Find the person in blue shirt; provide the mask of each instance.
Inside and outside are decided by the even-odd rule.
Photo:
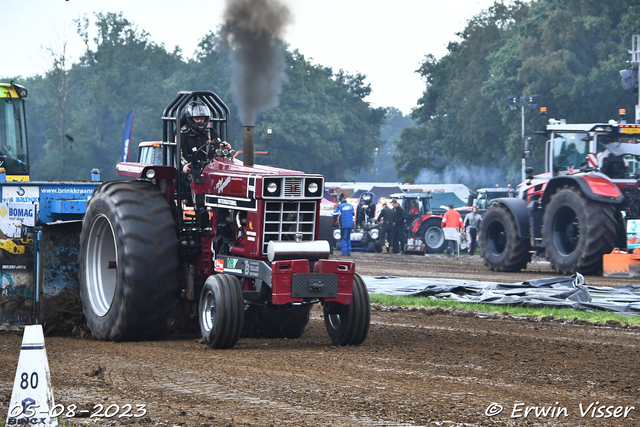
[[[350,237],[354,224],[354,209],[352,205],[346,201],[344,193],[340,193],[338,198],[339,204],[333,212],[333,216],[337,216],[341,230],[341,251],[343,255],[351,256],[351,242]]]

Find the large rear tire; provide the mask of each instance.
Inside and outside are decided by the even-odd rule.
[[[576,272],[583,274],[598,274],[602,269],[602,263],[603,255],[611,252],[615,246],[617,227],[614,207],[606,203],[597,202],[587,198],[577,188],[565,187],[553,195],[546,209],[543,221],[543,241],[548,259],[552,267],[558,272],[564,274],[572,274]]]
[[[354,274],[353,285],[353,293],[352,304],[348,305],[329,303],[324,303],[324,313],[325,325],[330,338],[334,345],[346,346],[347,345],[359,345],[365,340],[368,334],[370,319],[370,301],[367,289],[362,279],[358,274]]]
[[[515,220],[508,208],[502,205],[496,205],[488,209],[481,223],[480,236],[479,242],[482,255],[486,265],[488,265],[492,271],[511,272],[516,272],[526,268],[527,264],[531,259],[531,255],[529,252],[530,245],[527,239],[519,237]]]
[[[441,227],[441,218],[428,218],[420,227],[418,235],[422,237],[424,241],[426,253],[441,253],[446,249],[447,243],[444,237],[444,233]]]
[[[178,283],[178,242],[175,230],[176,226],[168,203],[157,187],[150,183],[141,181],[115,181],[104,183],[95,190],[84,217],[79,250],[79,272],[83,309],[89,329],[97,339],[115,341],[152,339],[161,337],[167,329],[167,320],[177,301]]]
[[[278,308],[252,305],[245,310],[243,336],[255,338],[280,338],[295,339],[300,337],[303,333],[309,321],[310,315],[311,305],[282,307]]]
[[[243,292],[237,277],[225,274],[219,274],[208,277],[201,293],[199,307],[199,320],[202,337],[208,346],[215,349],[225,349],[234,347],[237,343],[243,330],[244,308]]]

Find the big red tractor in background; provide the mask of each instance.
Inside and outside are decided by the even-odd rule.
[[[120,163],[117,167],[118,174],[135,180],[108,181],[96,189],[84,217],[79,253],[81,290],[84,312],[93,335],[100,340],[142,340],[160,337],[167,330],[167,321],[177,304],[191,304],[205,342],[212,348],[232,348],[241,336],[254,336],[297,338],[302,334],[309,320],[310,309],[313,303],[323,304],[325,325],[332,342],[337,345],[358,345],[364,341],[369,330],[370,304],[366,287],[351,261],[329,260],[329,242],[318,239],[320,202],[323,196],[324,180],[322,176],[253,164],[253,126],[243,127],[243,163],[233,158],[233,154],[221,146],[210,152],[203,145],[194,157],[194,176],[185,190],[180,181],[181,126],[185,124],[182,114],[188,103],[197,100],[204,102],[211,112],[210,122],[224,141],[229,138],[229,109],[216,94],[207,91],[179,92],[163,112],[162,154],[151,163]],[[185,215],[184,201],[190,199],[192,191],[203,206],[192,215]]]
[[[405,211],[405,226],[407,237],[407,243],[404,249],[406,253],[442,253],[446,248],[447,243],[441,225],[443,216],[447,209],[446,206],[444,208],[433,206],[434,195],[430,192],[404,193],[395,193],[390,195],[390,198],[395,198]],[[457,199],[453,193],[447,194],[437,194],[439,202],[447,204],[451,201]],[[468,250],[468,244],[465,236],[461,235],[460,244],[460,251]],[[417,213],[412,214],[412,206]],[[458,211],[463,208],[457,208]]]
[[[527,168],[527,180],[518,186],[518,197],[496,199],[483,218],[479,236],[481,251],[486,264],[494,271],[518,271],[526,267],[533,254],[546,255],[552,267],[559,273],[570,274],[577,272],[584,274],[598,274],[603,268],[603,255],[608,254],[616,247],[626,248],[626,220],[640,217],[640,182],[634,166],[640,155],[640,125],[628,124],[623,119],[605,124],[568,124],[552,120],[546,127],[547,140],[546,145],[545,174],[534,176],[532,168]]]

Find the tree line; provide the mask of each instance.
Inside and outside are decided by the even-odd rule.
[[[499,1],[467,22],[465,29],[449,45],[442,59],[427,55],[417,71],[425,80],[425,89],[410,117],[395,108],[374,108],[365,100],[372,90],[363,73],[352,74],[309,62],[301,53],[283,44],[286,78],[277,106],[266,110],[256,119],[256,151],[266,149],[268,128],[273,129],[269,156],[257,155],[255,162],[326,175],[327,180],[349,180],[456,183],[461,182],[472,188],[519,183],[521,177],[522,133],[520,107],[512,111],[506,98],[538,95],[537,105],[548,107],[547,116],[576,123],[603,122],[617,118],[618,108],[625,108],[632,123],[637,94],[622,92],[619,74],[630,58],[631,36],[640,33],[640,0],[610,0],[605,4],[597,0],[513,0],[506,4]],[[17,80],[29,89],[27,116],[33,179],[86,179],[93,168],[101,169],[104,179],[116,179],[115,164],[120,160],[124,122],[129,111],[135,110],[132,147],[132,158],[138,142],[161,139],[161,113],[168,102],[181,90],[214,90],[230,107],[232,114],[231,142],[235,149],[241,149],[242,126],[232,95],[230,79],[233,69],[221,27],[203,36],[194,59],[185,60],[179,50],[168,51],[164,45],[158,45],[120,14],[108,13],[77,20],[77,31],[87,47],[78,63],[70,64],[64,53],[51,51],[51,68],[44,74]],[[533,136],[532,156],[527,162],[537,172],[543,172],[544,139],[532,133],[543,129],[544,123],[537,110],[525,110],[526,135]],[[98,30],[94,37],[88,36],[91,22]]]
[[[161,116],[164,109],[180,90],[210,90],[218,94],[231,109],[231,145],[238,150],[242,149],[242,125],[231,91],[230,75],[233,71],[227,44],[222,39],[222,27],[203,36],[194,59],[184,60],[179,50],[171,51],[150,41],[148,33],[139,30],[120,13],[101,13],[77,20],[77,31],[87,48],[77,63],[70,64],[63,51],[49,48],[51,67],[45,74],[16,80],[29,90],[27,117],[32,180],[69,180],[88,179],[93,168],[100,168],[103,179],[116,179],[115,166],[121,158],[124,123],[129,111],[135,110],[131,156],[135,161],[137,144],[142,141],[159,141],[162,137]],[[321,173],[329,180],[343,180],[370,169],[374,163],[376,149],[386,145],[379,133],[385,121],[386,108],[372,108],[364,99],[372,91],[364,75],[347,73],[312,63],[296,50],[282,45],[287,79],[283,86],[278,106],[266,110],[258,117],[255,127],[256,151],[265,150],[267,142],[267,128],[272,128],[269,156],[256,155],[255,163],[272,165],[312,173]],[[98,29],[94,38],[89,36],[91,23]]]
[[[566,119],[568,123],[606,122],[618,118],[618,109],[625,108],[632,123],[637,95],[622,91],[619,72],[630,58],[632,35],[640,33],[640,1],[554,0],[521,1],[515,0],[507,4],[497,1],[489,8],[469,21],[457,40],[448,44],[448,53],[439,59],[427,54],[418,71],[426,83],[426,88],[412,116],[417,125],[404,129],[396,145],[395,163],[399,176],[406,181],[463,182],[471,187],[492,186],[496,184],[517,183],[521,181],[522,130],[520,105],[515,112],[509,108],[507,97],[538,95],[537,106],[547,106],[547,118]],[[544,123],[538,112],[525,108],[525,127],[528,136],[533,136],[532,156],[528,163],[537,174],[544,171],[544,139],[530,132],[543,130]]]

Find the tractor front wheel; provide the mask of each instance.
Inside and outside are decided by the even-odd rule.
[[[201,292],[199,307],[199,320],[202,337],[208,346],[215,349],[225,349],[234,347],[239,339],[243,329],[244,308],[243,292],[237,277],[226,274],[216,274],[208,277]]]
[[[545,211],[542,235],[546,253],[551,265],[557,272],[565,274],[572,274],[576,272],[583,274],[598,274],[602,268],[602,256],[612,251],[615,244],[617,231],[614,207],[609,204],[594,201],[588,198],[575,188],[565,187],[557,192],[552,198]]]
[[[492,271],[513,272],[517,272],[526,267],[531,258],[529,251],[529,243],[527,239],[519,237],[515,219],[507,208],[501,205],[497,205],[490,208],[486,213],[481,223],[479,243],[485,264],[489,266]]]
[[[368,333],[370,321],[370,301],[367,289],[362,279],[358,274],[354,274],[353,281],[353,291],[352,304],[348,305],[329,303],[324,303],[324,313],[325,325],[330,338],[334,345],[346,346],[347,345],[360,345],[366,338]]]
[[[79,274],[83,309],[89,329],[97,339],[116,341],[154,339],[162,336],[167,329],[167,320],[176,303],[178,295],[178,242],[175,231],[175,223],[168,203],[157,187],[150,183],[141,181],[115,181],[102,184],[94,192],[84,217],[79,250]]]
[[[441,253],[445,250],[447,243],[445,239],[444,233],[441,227],[441,218],[428,218],[421,226],[418,235],[423,237],[425,246],[425,253]]]

